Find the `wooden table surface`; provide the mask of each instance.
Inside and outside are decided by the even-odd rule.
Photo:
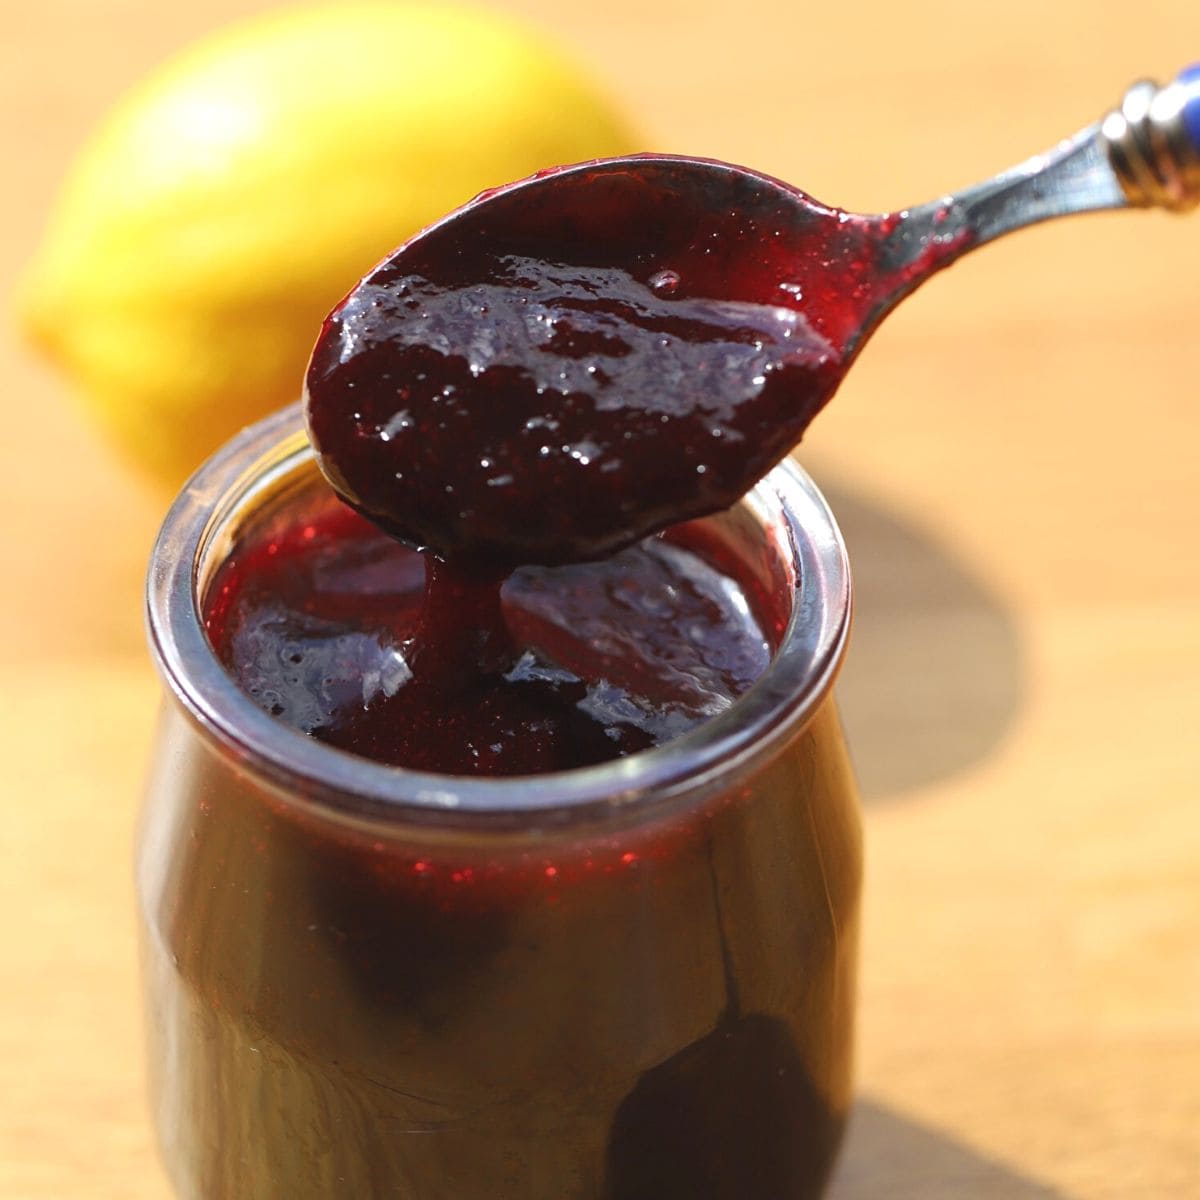
[[[860,613],[841,695],[863,786],[868,855],[858,1107],[833,1200],[1095,1200],[1200,1196],[1200,372],[1200,218],[1122,212],[1044,226],[974,255],[912,299],[883,329],[799,454],[831,496],[852,546]],[[158,689],[141,637],[140,577],[165,498],[131,476],[74,408],[67,387],[22,349],[7,326],[0,334],[4,436],[0,441],[0,739],[4,804],[0,842],[0,1195],[15,1200],[167,1200],[143,1105],[130,843]],[[768,0],[609,0],[603,5],[494,0],[545,24],[592,64],[647,131],[647,146],[738,160],[795,181],[826,201],[870,211],[919,202],[1017,162],[1095,118],[1139,75],[1166,77],[1200,50],[1200,9],[1193,1],[1023,0],[980,8],[952,0],[811,7]],[[99,112],[166,53],[258,3],[153,4],[146,0],[45,0],[8,9],[0,42],[0,153],[9,181],[0,200],[0,284],[6,292],[39,235],[51,195]]]

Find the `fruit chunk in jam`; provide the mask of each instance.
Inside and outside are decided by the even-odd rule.
[[[597,763],[656,746],[728,707],[765,670],[782,617],[704,556],[716,554],[699,523],[639,544],[604,562],[519,570],[506,579],[457,576],[433,560],[428,588],[424,557],[392,540],[318,486],[301,503],[291,502],[247,532],[207,589],[206,628],[215,649],[244,691],[281,720],[326,742],[380,762],[453,775],[513,775],[560,770]]]

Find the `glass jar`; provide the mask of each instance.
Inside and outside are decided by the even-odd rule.
[[[338,751],[276,721],[238,690],[207,642],[200,615],[206,586],[253,514],[313,483],[316,470],[294,407],[247,431],[199,471],[169,512],[152,557],[148,593],[150,642],[166,688],[140,835],[138,870],[153,1108],[168,1172],[183,1200],[643,1200],[809,1200],[822,1192],[849,1108],[861,854],[853,781],[831,690],[847,638],[851,594],[843,542],[817,489],[791,462],[780,466],[734,510],[706,520],[737,556],[738,570],[778,599],[786,620],[768,672],[728,710],[667,745],[606,764],[532,778],[468,779],[391,768]]]

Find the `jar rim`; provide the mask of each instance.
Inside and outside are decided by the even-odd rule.
[[[749,759],[771,753],[812,717],[832,685],[845,652],[851,613],[851,583],[846,549],[834,517],[813,481],[791,458],[779,463],[742,501],[774,510],[785,540],[779,551],[791,557],[796,591],[780,645],[763,675],[726,710],[661,746],[609,762],[541,775],[481,778],[430,773],[381,764],[328,745],[270,716],[239,688],[208,642],[201,613],[203,565],[255,489],[288,476],[313,456],[297,403],[244,430],[196,471],[168,511],[151,554],[146,593],[146,623],[152,655],[168,689],[205,737],[237,755],[240,767],[259,777],[290,802],[350,822],[510,828],[559,827],[662,808],[673,797],[695,797]]]

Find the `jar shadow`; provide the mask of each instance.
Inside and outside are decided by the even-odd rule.
[[[1010,1200],[1072,1200],[1066,1192],[1036,1180],[974,1150],[946,1134],[908,1118],[875,1101],[863,1099],[856,1105],[842,1153],[826,1200],[876,1200],[884,1195],[891,1200],[955,1200],[961,1197],[995,1196]]]
[[[839,481],[823,479],[817,470],[814,475],[835,514],[848,547],[855,584],[855,623],[847,661],[838,683],[839,702],[858,774],[862,798],[866,804],[889,801],[966,770],[995,751],[1012,726],[1026,686],[1025,652],[1015,615],[998,594],[929,530]]]

